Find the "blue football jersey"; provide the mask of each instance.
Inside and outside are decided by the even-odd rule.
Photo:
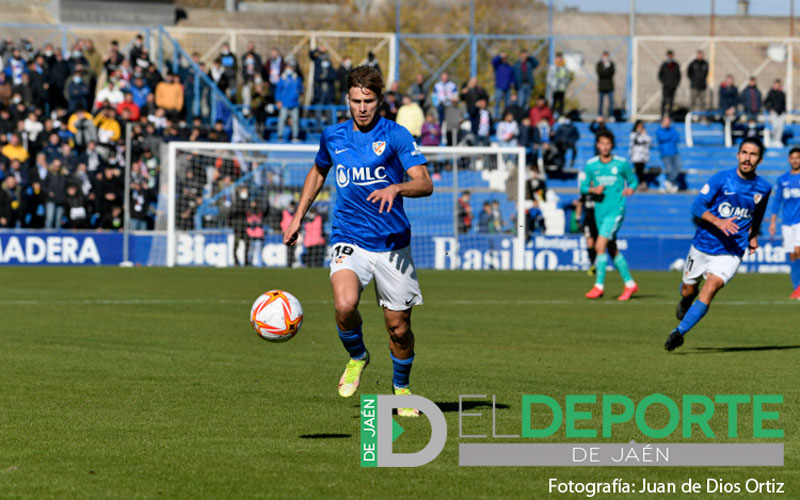
[[[774,200],[773,205],[773,214],[781,214],[782,225],[791,225],[800,224],[800,174],[793,174],[789,171],[779,177],[776,183]]]
[[[765,212],[771,190],[769,183],[759,176],[749,180],[739,177],[736,168],[715,173],[702,188],[693,205],[693,213],[698,217],[705,211],[709,211],[714,215],[722,219],[733,219],[740,229],[737,233],[727,236],[715,226],[703,220],[699,220],[697,229],[693,242],[694,247],[705,253],[713,255],[730,254],[742,257],[749,247],[750,229],[754,223],[760,224]]]
[[[388,251],[403,248],[410,243],[410,224],[403,208],[403,200],[401,196],[396,197],[391,211],[379,213],[380,204],[367,201],[368,195],[374,191],[403,182],[406,169],[427,163],[409,131],[402,126],[381,117],[370,131],[365,133],[354,129],[353,121],[349,120],[326,128],[323,132],[315,162],[318,167],[328,170],[334,167],[337,195],[333,211],[331,243],[351,243],[371,251]]]

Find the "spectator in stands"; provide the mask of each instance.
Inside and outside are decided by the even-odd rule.
[[[382,75],[382,71],[380,67],[379,61],[373,51],[369,50],[367,54],[367,59],[364,65],[368,67],[373,68]]]
[[[652,143],[652,139],[647,133],[644,123],[638,119],[635,123],[629,139],[629,148],[631,163],[633,164],[639,183],[639,190],[643,191],[647,189],[648,185],[645,173],[646,166],[650,159],[650,148]]]
[[[129,119],[132,121],[138,121],[140,117],[140,111],[139,107],[133,100],[133,95],[130,91],[126,91],[122,94],[124,95],[123,102],[116,106],[116,110],[119,115],[123,115],[123,111],[127,111]]]
[[[720,112],[723,117],[736,116],[736,112],[739,101],[738,90],[737,86],[734,83],[733,76],[729,73],[720,85],[719,94],[719,100]]]
[[[283,209],[281,213],[281,218],[280,227],[282,233],[286,231],[296,211],[297,204],[295,200],[291,200],[288,206]],[[297,249],[287,245],[286,247],[287,253],[287,267],[290,268],[294,267],[295,261],[295,252]]]
[[[337,71],[338,93],[340,98],[339,103],[343,106],[348,106],[347,77],[350,71],[353,67],[352,60],[348,55],[343,55],[340,65]]]
[[[252,82],[256,79],[256,75],[263,78],[263,71],[264,69],[261,57],[255,50],[255,43],[252,41],[248,41],[246,45],[246,52],[241,56],[242,66],[242,74],[243,84],[247,84]]]
[[[30,108],[35,105],[34,98],[34,90],[30,82],[30,74],[27,72],[22,74],[20,83],[13,87],[13,94],[19,94],[21,98],[21,102],[24,104],[26,108]]]
[[[19,49],[14,47],[9,58],[4,58],[4,70],[9,78],[10,82],[14,85],[20,84],[22,80],[22,74],[27,73],[26,60],[23,58]]]
[[[512,93],[509,98],[508,106],[504,109],[503,114],[504,115],[507,113],[511,113],[515,122],[519,123],[523,117],[527,115],[528,110],[523,108],[518,101],[516,93]]]
[[[531,95],[535,83],[534,70],[539,66],[539,61],[525,49],[521,49],[519,58],[515,63],[513,67],[515,86],[519,104],[526,113],[529,108]]]
[[[496,128],[496,136],[500,147],[515,147],[518,145],[519,127],[518,123],[515,121],[512,113],[508,112],[504,116],[503,120],[497,123]],[[510,156],[505,156],[503,160],[507,162],[510,160]]]
[[[491,62],[494,69],[495,79],[495,89],[494,98],[495,104],[494,115],[499,117],[501,111],[507,107],[510,93],[511,86],[515,84],[514,75],[514,71],[512,67],[508,62],[507,52],[501,52],[493,57]]]
[[[44,126],[40,121],[36,111],[31,111],[24,121],[24,131],[27,135],[29,143],[29,150],[33,149],[40,133],[44,130]]]
[[[96,111],[101,108],[109,106],[115,108],[124,101],[124,96],[120,88],[116,86],[113,80],[107,80],[102,89],[98,92],[92,109]]]
[[[564,100],[567,89],[573,78],[573,74],[566,68],[565,60],[561,52],[557,52],[554,63],[549,69],[547,77],[548,86],[552,94],[553,111],[556,116],[561,116],[564,112]]]
[[[402,97],[398,92],[398,86],[397,82],[392,82],[389,90],[384,93],[383,99],[379,106],[379,112],[382,117],[394,121],[396,120],[397,112],[402,103],[401,102]]]
[[[62,164],[60,160],[56,159],[50,165],[48,169],[48,175],[44,180],[42,185],[45,195],[45,228],[50,229],[59,229],[64,215],[64,205],[66,201],[66,176],[69,171],[62,171]]]
[[[426,103],[428,95],[427,87],[426,89],[425,85],[423,73],[416,73],[414,81],[409,88],[408,93],[417,104],[424,110],[426,109]]]
[[[488,233],[493,232],[493,214],[492,210],[491,203],[485,200],[482,207],[482,211],[479,216],[478,222],[478,226],[477,230],[481,233]]]
[[[751,76],[748,82],[748,86],[741,91],[740,100],[748,120],[757,120],[761,111],[762,103],[762,96],[760,91],[757,87],[756,77]]]
[[[83,71],[82,67],[78,67],[66,87],[66,96],[68,103],[68,111],[71,113],[80,107],[87,109],[89,109],[91,105],[89,87],[84,80]]]
[[[210,69],[209,70],[207,75],[224,94],[228,95],[229,81],[226,75],[226,71],[222,64],[222,59],[218,57],[218,58],[214,60]]]
[[[667,179],[665,182],[665,189],[669,192],[673,193],[678,192],[679,188],[678,182],[681,171],[681,167],[678,149],[678,145],[680,138],[676,129],[672,127],[671,119],[667,116],[663,116],[661,123],[661,127],[657,130],[656,135],[659,149]]]
[[[472,226],[473,213],[470,204],[471,194],[469,190],[465,190],[461,192],[457,202],[457,211],[458,233],[461,234],[466,234],[471,230]]]
[[[602,116],[597,116],[595,121],[590,124],[589,129],[595,136],[595,137],[602,132],[610,131],[609,130],[606,124],[605,118]],[[595,155],[597,152],[596,147],[595,149]]]
[[[478,100],[474,108],[470,114],[471,130],[474,140],[476,146],[489,146],[493,124],[491,115],[488,109],[488,98],[485,97]]]
[[[318,105],[329,105],[333,103],[335,87],[335,83],[337,79],[337,72],[334,67],[327,49],[326,45],[320,45],[318,48],[310,51],[309,56],[314,65],[314,103]]]
[[[69,179],[66,183],[65,199],[63,208],[66,221],[63,227],[66,229],[88,229],[88,221],[85,198],[84,194],[80,188],[77,179]]]
[[[51,107],[66,107],[68,104],[67,96],[65,91],[71,74],[69,65],[64,59],[60,50],[54,53],[54,63],[48,63],[48,70],[49,100]],[[88,104],[84,107],[89,108]]]
[[[222,44],[219,58],[228,86],[226,90],[226,94],[230,98],[236,93],[237,85],[238,62],[236,57],[230,50],[230,45],[226,42]]]
[[[468,114],[472,114],[476,108],[477,101],[481,99],[486,99],[488,103],[489,96],[485,89],[479,85],[477,77],[471,77],[465,86],[460,90],[461,100],[466,104],[467,112]]]
[[[94,118],[94,123],[97,128],[98,142],[110,149],[121,137],[121,128],[116,118],[116,113],[113,108],[105,108]]]
[[[111,206],[110,211],[106,212],[101,216],[100,227],[99,229],[104,230],[118,231],[122,229],[124,223],[122,206],[116,204]]]
[[[279,141],[285,139],[284,132],[287,118],[291,118],[291,125],[292,141],[296,143],[299,139],[299,115],[300,97],[302,94],[302,82],[298,75],[294,71],[293,65],[288,64],[276,88],[275,103],[279,111],[278,134]]]
[[[176,122],[180,119],[184,104],[184,89],[176,74],[170,73],[167,80],[160,83],[156,86],[155,93],[155,100],[156,106],[164,109],[167,117],[171,121]]]
[[[526,149],[526,165],[530,168],[538,168],[538,158],[541,147],[541,140],[538,129],[537,127],[532,125],[529,117],[524,117],[521,121],[520,126],[519,145]]]
[[[440,146],[442,139],[441,128],[433,112],[428,112],[424,123],[421,129],[421,145],[428,146]]]
[[[596,65],[597,84],[598,94],[598,115],[602,115],[607,118],[613,118],[614,92],[614,83],[615,67],[614,62],[610,60],[610,55],[608,51],[603,51],[600,59]],[[603,105],[606,98],[608,101],[607,115],[603,113]]]
[[[674,98],[676,90],[679,85],[681,77],[680,65],[674,58],[674,53],[671,49],[666,51],[666,59],[662,64],[659,70],[658,77],[662,87],[661,117],[668,116],[672,112],[674,104]]]
[[[554,118],[551,110],[543,96],[537,96],[536,105],[530,109],[529,118],[532,126],[537,126],[541,120],[545,120],[551,128],[554,123]]]
[[[18,227],[20,218],[21,196],[21,190],[17,178],[13,175],[9,175],[0,182],[0,228],[14,228]]]
[[[566,163],[566,152],[571,151],[571,156],[570,167],[574,167],[577,155],[577,142],[580,138],[580,134],[578,130],[568,117],[564,116],[559,118],[558,123],[554,130],[552,142],[564,155],[564,163]]]
[[[118,42],[115,39],[110,42],[109,48],[103,60],[103,66],[106,73],[106,77],[110,77],[119,67],[124,59],[123,54],[119,50]]]
[[[450,80],[448,72],[442,72],[439,82],[434,85],[433,96],[432,98],[434,107],[437,109],[438,115],[438,120],[441,125],[444,121],[446,108],[458,102],[458,90],[456,84]]]
[[[323,230],[323,217],[313,205],[309,210],[306,221],[303,226],[303,233],[304,231],[303,242],[304,247],[303,260],[304,264],[308,267],[322,267],[325,254],[326,242]]]
[[[264,67],[265,78],[268,82],[270,86],[270,95],[274,96],[275,90],[278,83],[285,68],[285,62],[277,47],[271,48],[269,57],[266,61]]]
[[[691,102],[690,107],[692,111],[704,111],[707,109],[706,98],[708,85],[707,80],[709,69],[708,63],[704,58],[704,54],[703,50],[697,50],[695,59],[687,66],[687,76],[690,82],[691,94]]]
[[[402,97],[402,104],[397,112],[396,122],[406,128],[411,134],[417,142],[420,140],[423,124],[425,120],[425,116],[422,108],[407,95]]]
[[[784,124],[786,109],[786,96],[780,79],[775,79],[771,88],[768,93],[764,102],[764,106],[769,112],[773,146],[783,147],[783,140]]]
[[[12,86],[8,77],[5,72],[0,71],[0,107],[4,108],[7,107],[11,99],[13,92]]]
[[[104,62],[103,57],[95,48],[93,40],[87,38],[84,48],[83,54],[88,63],[87,72],[91,79],[90,86],[94,89],[97,82],[97,78],[101,75],[104,67]]]
[[[129,51],[128,58],[129,61],[136,61],[140,57],[142,49],[144,49],[144,40],[142,34],[137,34],[133,40]]]
[[[29,157],[29,154],[26,148],[22,145],[18,134],[14,133],[9,138],[9,142],[0,150],[1,154],[10,160],[16,160],[23,164],[27,162]]]

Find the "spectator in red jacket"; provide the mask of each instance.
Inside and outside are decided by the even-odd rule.
[[[124,94],[124,100],[116,106],[116,110],[119,115],[122,115],[123,110],[128,110],[129,114],[130,121],[138,121],[140,117],[140,109],[138,105],[133,101],[133,94],[126,91]]]
[[[552,129],[554,122],[554,118],[551,110],[543,96],[537,97],[536,105],[530,109],[529,115],[530,123],[535,126],[542,120],[546,120]]]

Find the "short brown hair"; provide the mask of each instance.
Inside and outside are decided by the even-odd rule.
[[[361,65],[352,69],[347,76],[347,90],[354,88],[365,88],[374,92],[377,96],[381,96],[384,83],[381,73],[377,69],[365,65]]]

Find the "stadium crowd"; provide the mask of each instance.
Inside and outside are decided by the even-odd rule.
[[[354,61],[345,54],[337,67],[324,44],[310,51],[312,107],[303,111],[304,73],[295,58],[274,48],[262,57],[250,41],[238,58],[225,43],[209,68],[193,53],[194,65],[181,66],[177,72],[160,73],[140,34],[123,47],[115,40],[101,53],[91,39],[77,39],[66,54],[47,43],[37,48],[32,40],[6,39],[0,46],[0,227],[120,229],[122,221],[126,125],[131,124],[131,228],[153,228],[158,188],[161,144],[173,140],[228,142],[233,129],[223,118],[210,125],[213,102],[210,89],[196,85],[195,66],[252,120],[265,139],[299,141],[312,129],[347,117],[344,81]],[[390,84],[379,112],[405,126],[422,145],[519,145],[527,148],[527,162],[543,182],[547,175],[574,174],[579,133],[573,122],[581,116],[565,95],[573,78],[562,53],[557,53],[553,64],[545,68],[525,47],[513,59],[504,51],[493,56],[494,87],[493,96],[474,76],[460,86],[444,71],[429,90],[421,73],[403,93],[396,82]],[[719,87],[719,107],[709,111],[708,66],[700,50],[687,70],[694,112],[711,111],[714,118],[730,120],[740,137],[764,133],[757,119],[764,109],[769,112],[777,142],[782,139],[786,102],[780,82],[776,80],[763,101],[754,77],[740,93],[729,74]],[[630,134],[630,154],[643,190],[654,183],[656,170],[647,167],[652,146],[659,146],[669,191],[677,191],[680,168],[677,145],[679,139],[670,122],[675,92],[681,81],[681,67],[670,50],[657,75],[662,85],[664,119],[653,140],[638,123]],[[596,65],[599,116],[590,129],[595,133],[605,129],[605,121],[621,117],[614,105],[614,63],[605,51]],[[181,178],[182,186],[199,199],[197,179],[201,177],[214,195],[234,183],[242,172],[237,168],[215,168],[212,180],[192,168],[196,180]],[[370,51],[365,63],[379,68],[377,58]],[[190,211],[183,223],[195,217]],[[217,116],[225,116],[221,105]]]

